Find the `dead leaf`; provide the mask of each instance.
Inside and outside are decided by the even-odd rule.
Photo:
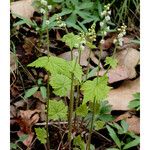
[[[24,54],[27,55],[32,55],[32,51],[35,44],[36,39],[33,37],[26,37],[24,43],[23,47],[26,53]]]
[[[11,72],[15,71],[17,68],[17,55],[16,55],[12,53],[10,53],[10,64]]]
[[[45,108],[45,104],[40,101],[37,101],[36,108],[37,109],[40,111],[40,120],[41,122],[46,121]]]
[[[90,52],[89,48],[85,47],[85,48],[81,53],[81,57],[80,62],[81,66],[87,66],[88,64],[88,60]],[[57,56],[63,58],[67,60],[71,60],[71,52],[69,51],[70,52],[66,52],[62,54],[61,54]],[[91,56],[90,57],[92,61],[96,64],[98,64],[98,60],[95,56],[93,52],[91,52]],[[73,50],[73,55],[76,56],[74,54],[79,51],[76,49]]]
[[[127,49],[121,51],[115,54],[116,59],[118,60],[118,64],[122,66],[126,66],[128,69],[128,75],[129,79],[131,79],[135,77],[136,75],[135,67],[138,63],[140,58],[140,52],[135,49],[131,48],[127,48]]]
[[[135,77],[136,77],[136,72],[135,68],[139,61],[140,57],[140,52],[135,49],[131,48],[127,48],[127,49],[120,51],[115,54],[115,58],[118,60],[118,64],[116,68],[115,69],[111,69],[108,71],[109,83],[113,83],[119,81],[127,79],[131,79]],[[102,76],[106,71],[107,70],[100,70],[99,75]]]
[[[128,131],[134,132],[136,134],[140,134],[140,118],[136,117],[138,116],[133,115],[129,112],[127,112],[117,117],[114,121],[117,122],[121,120],[125,120],[129,126],[128,129]]]
[[[140,134],[140,118],[139,118],[134,115],[130,118],[127,118],[125,121],[127,122],[129,126],[128,130],[133,132],[137,134]]]
[[[13,17],[15,18],[15,14],[16,14],[22,17],[29,19],[33,16],[34,11],[35,11],[32,5],[33,0],[22,0],[20,1],[12,2],[10,8],[12,13],[14,13]]]
[[[131,80],[124,81],[120,87],[116,89],[112,89],[109,93],[109,95],[107,99],[109,102],[111,106],[112,104],[112,110],[129,110],[128,105],[131,100],[133,100],[133,95],[131,94],[133,94],[140,91],[140,78],[135,79],[137,80],[129,81]]]
[[[42,102],[45,102],[42,96],[40,91],[37,91],[37,92],[33,94],[33,98],[34,97],[38,99]]]

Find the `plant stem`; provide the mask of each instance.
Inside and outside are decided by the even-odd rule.
[[[69,146],[69,150],[71,150],[71,146],[72,134],[72,129],[73,117],[73,113],[74,99],[74,74],[72,71],[71,76],[71,85],[70,96],[69,111],[69,116],[68,123],[69,129],[68,136]],[[73,60],[73,51],[71,48],[71,60]],[[75,68],[77,63],[77,59],[76,57],[75,64],[73,70],[73,72]]]
[[[47,72],[48,76],[47,85],[47,99],[46,104],[47,102],[47,108],[46,121],[46,125],[47,139],[47,150],[50,150],[50,146],[49,133],[48,124],[49,120],[48,116],[49,112],[49,103],[50,93],[50,89],[49,82],[50,74],[51,73]],[[46,27],[47,41],[47,46],[48,56],[50,56],[50,49],[49,51],[50,44],[49,33],[48,26]],[[46,19],[48,19],[48,11],[46,14]]]
[[[91,48],[90,50],[88,60],[87,70],[86,75],[86,79],[87,81],[89,71],[90,69],[90,57],[92,52]]]
[[[92,117],[91,124],[90,128],[89,133],[87,144],[86,150],[90,150],[91,136],[92,136],[93,126],[95,118],[95,106],[96,102],[94,97],[93,106],[93,110]]]
[[[93,108],[92,119],[90,128],[89,133],[89,137],[88,138],[86,150],[90,150],[91,137],[92,135],[93,130],[93,126],[95,118],[95,106],[96,102],[95,97],[93,103]],[[102,45],[100,45],[99,59],[97,73],[97,85],[98,83],[98,75],[100,68],[100,62],[102,51]]]

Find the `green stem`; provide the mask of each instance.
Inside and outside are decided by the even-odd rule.
[[[69,150],[71,150],[71,146],[72,134],[72,129],[73,117],[73,113],[74,99],[74,74],[72,71],[71,76],[71,85],[70,96],[69,111],[69,117],[68,124],[69,128],[68,137],[69,146]],[[71,60],[73,60],[73,51],[71,48]],[[75,64],[73,70],[73,72],[75,68],[77,63],[77,59],[76,57]]]
[[[93,108],[92,119],[90,128],[89,133],[89,137],[88,138],[86,150],[90,150],[91,137],[92,135],[93,130],[93,126],[95,118],[95,106],[96,102],[95,97],[93,103]],[[98,83],[98,75],[100,68],[100,62],[102,51],[102,45],[100,45],[99,59],[97,73],[97,85]]]
[[[90,128],[89,133],[87,144],[86,150],[90,150],[91,138],[93,130],[93,126],[95,118],[95,106],[96,102],[94,97],[93,107],[93,111],[92,116],[91,124]]]
[[[89,71],[90,69],[90,58],[92,51],[90,48],[89,58],[88,56],[89,59],[88,60],[87,70],[86,75],[86,79],[87,81]]]
[[[48,124],[49,120],[48,116],[49,112],[49,103],[50,93],[50,89],[49,82],[50,74],[51,73],[47,72],[48,74],[47,89],[47,102],[46,100],[47,104],[47,108],[46,121],[46,125],[47,139],[47,149],[50,150],[50,146],[49,133]],[[47,41],[47,46],[48,56],[50,56],[50,48],[49,50],[50,44],[49,33],[48,26],[46,27]],[[46,19],[48,19],[48,12],[44,15],[46,15]]]

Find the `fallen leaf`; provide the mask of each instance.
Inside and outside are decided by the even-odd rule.
[[[17,68],[17,55],[16,55],[12,53],[10,53],[10,66],[11,72],[15,71]]]
[[[87,66],[88,65],[88,61],[90,52],[90,49],[86,47],[85,48],[81,53],[81,57],[80,62],[81,66]],[[67,60],[71,60],[71,51],[67,52],[66,52],[62,54],[61,54],[57,56],[63,58]],[[95,56],[93,52],[91,52],[91,56],[90,57],[93,62],[98,65],[98,60]],[[73,55],[75,58],[75,53],[79,52],[77,51],[79,50],[75,49],[73,51]]]
[[[16,14],[22,17],[29,19],[33,16],[34,11],[35,11],[32,5],[33,0],[22,0],[20,1],[12,2],[10,8],[12,13]],[[15,15],[12,16],[15,18]]]
[[[16,118],[16,122],[19,124],[20,128],[21,129],[17,132],[18,136],[22,136],[24,134],[28,134],[28,138],[23,142],[26,146],[30,146],[31,143],[34,136],[34,133],[32,131],[32,126],[38,122],[39,118],[39,113],[40,111],[36,109],[34,110],[20,110],[20,117]]]
[[[40,112],[40,121],[42,122],[46,121],[45,108],[45,104],[40,101],[37,101],[36,106],[36,110],[37,108]]]
[[[118,66],[114,69],[110,69],[108,72],[108,76],[109,80],[108,78],[108,83],[110,83],[110,84],[115,82],[123,80],[128,79],[128,70],[126,66]],[[100,76],[103,76],[105,74],[106,70],[101,70],[99,73]]]
[[[133,132],[137,134],[140,134],[140,118],[139,118],[134,115],[130,118],[127,118],[126,121],[127,122],[129,126],[128,130]]]
[[[27,55],[32,55],[32,51],[35,44],[36,39],[33,37],[26,37],[24,42],[23,47],[26,53],[24,54]]]
[[[136,117],[138,116],[133,115],[129,112],[127,112],[117,117],[114,121],[117,122],[121,120],[125,120],[129,126],[128,129],[128,131],[134,132],[136,134],[140,134],[140,118]]]
[[[109,93],[109,95],[107,99],[108,100],[110,105],[112,105],[112,110],[129,110],[128,106],[129,102],[133,99],[133,94],[140,91],[140,78],[135,79],[137,80],[129,81],[131,80],[124,81],[120,87],[116,89],[112,89]]]
[[[120,51],[115,54],[115,58],[117,59],[118,63],[117,67],[113,69],[110,69],[108,72],[109,81],[107,82],[112,83],[119,81],[127,79],[131,79],[135,77],[136,77],[136,72],[135,68],[139,61],[140,57],[140,52],[135,49],[131,48],[127,48],[127,49]],[[106,71],[107,70],[100,70],[99,75],[102,76]]]
[[[135,49],[131,48],[127,48],[127,49],[121,51],[115,54],[115,56],[118,61],[118,65],[127,67],[128,69],[128,75],[129,79],[131,79],[135,77],[136,75],[135,67],[138,63],[140,58],[140,52]]]

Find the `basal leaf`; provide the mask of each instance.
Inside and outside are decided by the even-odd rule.
[[[73,47],[78,48],[79,45],[81,41],[81,37],[77,35],[74,35],[74,33],[69,33],[63,36],[62,41],[66,43],[66,45],[70,47],[71,50]]]
[[[107,75],[106,76],[96,78],[92,81],[86,81],[83,85],[81,89],[82,91],[83,89],[84,95],[83,103],[85,103],[89,101],[94,101],[94,99],[98,102],[102,100],[105,100],[107,98],[108,92],[109,92],[111,88],[107,85],[108,79]]]
[[[114,130],[114,128],[113,130],[110,126],[106,125],[106,127],[109,132],[109,134],[119,148],[121,148],[121,143],[117,135]]]
[[[85,117],[88,113],[88,108],[86,104],[83,104],[79,106],[76,110],[77,117],[78,116]]]
[[[95,128],[94,126],[95,130],[99,130],[103,128],[105,124],[105,122],[98,120],[99,121],[95,121],[94,124]]]
[[[41,86],[40,88],[41,94],[44,99],[46,99],[47,95],[47,90],[45,86]]]
[[[123,148],[123,150],[128,149],[132,147],[137,146],[140,142],[140,138],[139,137],[134,140],[126,144],[125,145]]]
[[[53,77],[53,74],[50,80],[50,83],[54,90],[54,93],[57,95],[62,96],[66,96],[69,91],[71,87],[71,79],[66,76],[62,74],[58,74],[54,75]]]
[[[37,91],[39,87],[35,86],[37,87],[33,87],[29,89],[25,92],[25,96],[24,97],[25,99],[31,96]]]
[[[116,68],[117,64],[117,59],[116,59],[112,57],[106,57],[105,61],[105,65],[110,65],[113,69]]]
[[[55,120],[53,121],[60,120],[66,120],[67,118],[67,109],[68,111],[67,107],[67,105],[66,107],[62,100],[59,101],[55,100],[49,100],[49,101],[48,116],[49,120]]]
[[[78,135],[78,136],[74,138],[73,142],[73,146],[74,145],[81,148],[79,149],[81,150],[85,150],[86,149],[86,145],[82,139],[80,135]]]
[[[46,142],[46,137],[47,139],[46,132],[45,128],[35,128],[35,130],[38,140],[43,144],[47,143]]]

